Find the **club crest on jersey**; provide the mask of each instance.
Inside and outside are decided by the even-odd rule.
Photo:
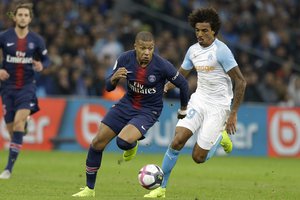
[[[154,81],[155,83],[156,79],[155,75],[149,75],[148,77],[148,81],[153,83]]]
[[[34,49],[34,43],[30,42],[28,45],[29,49]]]

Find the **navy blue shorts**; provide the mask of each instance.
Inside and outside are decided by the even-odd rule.
[[[33,114],[38,111],[39,111],[38,101],[36,95],[36,86],[34,85],[27,85],[29,86],[25,86],[21,89],[3,89],[1,92],[3,108],[3,111],[6,124],[7,123],[13,122],[17,110],[24,109],[28,109],[32,112],[30,113]]]
[[[119,104],[117,104],[110,108],[110,109],[102,121],[102,123],[106,124],[108,126],[118,135],[121,131],[127,124],[132,124],[141,132],[142,136],[141,140],[142,138],[143,140],[144,136],[148,130],[150,128],[154,125],[157,120],[159,116],[152,113],[153,112],[148,112],[141,110],[137,110],[127,105]]]

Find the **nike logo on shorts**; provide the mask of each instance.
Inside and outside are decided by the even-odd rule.
[[[7,43],[7,47],[13,46],[15,44],[13,43]]]

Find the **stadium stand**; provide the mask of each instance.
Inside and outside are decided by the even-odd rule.
[[[279,105],[300,106],[300,55],[298,50],[300,46],[300,13],[300,1],[262,0],[235,1],[231,0],[151,0],[75,0],[55,1],[47,0],[41,1],[33,0],[35,16],[31,27],[34,31],[38,32],[45,38],[52,63],[50,67],[40,75],[38,83],[38,96],[53,96],[70,95],[83,97],[92,96],[98,97],[103,96],[104,82],[106,75],[110,72],[115,59],[121,52],[133,48],[131,44],[137,31],[144,30],[151,30],[155,34],[157,51],[177,66],[180,66],[183,56],[194,37],[193,33],[187,22],[187,15],[193,9],[204,6],[211,6],[218,10],[221,15],[223,25],[219,37],[229,44],[247,80],[248,84],[245,96],[245,102],[259,102]],[[0,4],[0,31],[10,27],[13,23],[5,15],[17,1],[2,0]],[[176,90],[168,97],[177,98]],[[191,89],[194,88],[192,74],[190,79]]]

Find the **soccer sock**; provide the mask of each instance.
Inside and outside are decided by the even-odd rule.
[[[7,165],[5,169],[10,171],[11,172],[13,168],[15,162],[19,154],[20,150],[22,146],[23,141],[23,137],[24,133],[19,131],[15,131],[13,134],[11,144],[10,142],[9,154],[8,161]]]
[[[101,164],[103,151],[101,149],[100,151],[96,150],[90,146],[87,157],[86,162],[86,184],[90,189],[94,189],[98,170],[99,169]]]
[[[162,169],[164,173],[164,176],[163,181],[161,186],[162,188],[166,188],[167,183],[172,170],[174,167],[177,161],[179,155],[179,151],[175,150],[170,147],[169,147],[164,156],[163,162],[162,165]]]
[[[218,146],[222,139],[222,135],[220,135],[220,136],[217,140],[216,142],[212,147],[208,153],[206,159],[206,161],[210,159],[212,157],[213,157],[214,154],[218,147]]]

